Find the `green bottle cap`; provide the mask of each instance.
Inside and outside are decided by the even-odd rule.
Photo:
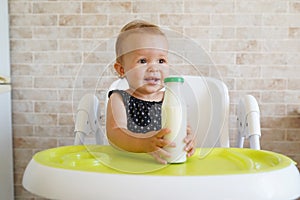
[[[168,77],[164,79],[165,84],[167,82],[184,82],[184,78],[182,77]]]

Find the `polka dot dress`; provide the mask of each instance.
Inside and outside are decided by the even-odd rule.
[[[161,129],[161,111],[162,101],[157,102],[155,101],[145,101],[134,97],[129,94],[125,91],[121,90],[114,90],[109,92],[109,96],[113,93],[117,93],[121,95],[126,109],[127,119],[127,126],[128,130],[129,130],[136,133],[145,133],[151,131],[155,131]]]

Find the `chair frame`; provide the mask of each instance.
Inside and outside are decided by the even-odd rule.
[[[186,101],[188,114],[189,117],[188,122],[191,126],[192,130],[196,134],[197,147],[202,147],[206,148],[211,147],[230,147],[229,130],[229,96],[228,89],[224,82],[218,79],[210,77],[190,76],[182,76],[185,81],[182,91]],[[75,139],[74,144],[76,145],[84,143],[84,138],[91,133],[95,134],[96,142],[98,144],[108,144],[105,132],[102,129],[99,121],[101,112],[99,100],[95,95],[90,94],[86,94],[80,101],[77,109],[74,134],[75,132]],[[236,146],[242,149],[245,139],[250,139],[250,148],[256,149],[260,149],[259,139],[261,135],[260,129],[259,108],[256,99],[250,95],[245,95],[240,101],[238,108],[237,126],[238,128],[238,140]],[[119,89],[124,90],[129,88],[128,84],[125,78],[115,80],[107,91],[104,112],[106,116],[106,110],[108,99],[108,92],[115,89]]]

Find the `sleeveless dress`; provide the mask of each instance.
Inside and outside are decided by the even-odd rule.
[[[127,119],[127,129],[135,133],[145,133],[151,131],[155,131],[161,129],[161,111],[162,101],[145,101],[132,96],[128,93],[126,91],[120,90],[113,90],[109,92],[108,97],[110,97],[113,93],[117,93],[120,94],[123,100],[126,109]]]

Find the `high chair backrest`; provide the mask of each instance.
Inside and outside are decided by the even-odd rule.
[[[221,81],[217,79],[209,77],[193,76],[181,76],[184,78],[183,93],[187,105],[187,109],[188,123],[191,127],[192,131],[196,135],[197,147],[229,147],[228,123],[229,107],[229,101],[228,90],[225,84]],[[115,89],[128,89],[128,84],[126,79],[118,79],[112,83],[108,91]],[[108,99],[106,94],[106,104]]]

